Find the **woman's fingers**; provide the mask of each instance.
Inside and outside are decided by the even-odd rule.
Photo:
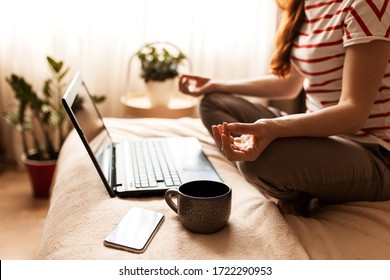
[[[235,137],[231,136],[229,126],[226,122],[222,124],[212,126],[212,132],[215,140],[218,146],[225,155],[228,160],[232,161],[255,160],[258,156],[255,148],[254,150],[255,139],[253,135],[243,135],[240,137]]]
[[[229,138],[226,134],[222,134],[222,150],[225,154],[226,158],[231,161],[239,161],[244,159],[246,154],[242,151],[239,149],[235,149],[232,145],[230,137]]]
[[[187,75],[182,75],[179,80],[179,88],[180,92],[184,93],[188,93],[189,91],[189,87],[190,81]]]
[[[213,127],[212,125],[212,130],[214,138],[217,144],[220,149],[222,148],[222,141],[221,137],[222,133],[222,126],[220,125],[214,125]]]

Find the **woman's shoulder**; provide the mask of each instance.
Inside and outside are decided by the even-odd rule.
[[[345,28],[348,39],[348,44],[363,42],[367,42],[373,40],[390,40],[390,15],[389,10],[390,6],[389,1],[377,0],[350,0],[350,5],[348,8],[347,14],[344,21]]]

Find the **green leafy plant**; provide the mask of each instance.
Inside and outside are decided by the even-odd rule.
[[[152,44],[147,44],[140,49],[136,54],[141,64],[141,78],[143,78],[145,82],[152,81],[164,81],[164,80],[176,77],[179,74],[178,69],[179,65],[187,58],[182,52],[172,45],[165,47],[158,43],[150,43]]]
[[[12,126],[21,133],[21,137],[23,150],[28,159],[39,160],[53,160],[57,159],[60,149],[66,137],[70,131],[71,127],[62,104],[61,98],[67,85],[65,79],[70,69],[69,67],[65,67],[63,62],[47,57],[47,62],[51,73],[51,77],[44,81],[42,92],[37,93],[30,84],[23,77],[13,74],[5,80],[11,87],[18,104],[16,111],[9,111],[4,114],[4,118],[8,124]],[[100,102],[104,101],[104,97],[95,98]]]

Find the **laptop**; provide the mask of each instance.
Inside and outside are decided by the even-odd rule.
[[[69,117],[92,161],[110,197],[125,197],[159,195],[163,195],[167,189],[176,188],[186,182],[196,180],[206,180],[221,181],[220,177],[204,153],[198,140],[193,137],[173,137],[130,139],[125,138],[115,142],[109,132],[100,113],[79,72],[73,78],[62,98],[62,102]]]

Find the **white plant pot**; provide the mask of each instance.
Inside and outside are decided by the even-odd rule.
[[[167,107],[175,91],[175,83],[176,79],[168,79],[164,81],[148,81],[146,84],[146,92],[149,99],[152,107]]]

